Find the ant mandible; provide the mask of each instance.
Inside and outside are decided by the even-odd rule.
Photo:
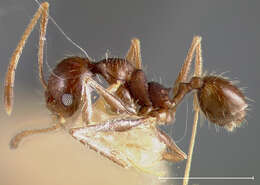
[[[45,129],[31,130],[24,131],[16,135],[11,142],[11,147],[16,149],[21,139],[29,135],[52,131],[62,127],[65,119],[70,117],[79,109],[83,101],[82,114],[82,119],[86,125],[84,127],[72,129],[70,133],[79,140],[79,135],[88,133],[88,129],[98,131],[126,131],[145,123],[152,118],[155,124],[162,124],[171,123],[175,118],[176,109],[186,94],[192,91],[196,92],[194,98],[194,106],[195,112],[192,139],[189,155],[191,156],[195,137],[198,114],[200,110],[204,113],[205,117],[213,123],[222,126],[231,131],[242,123],[245,117],[247,105],[245,97],[240,90],[229,81],[219,76],[202,76],[201,37],[195,36],[193,40],[187,56],[180,72],[172,88],[167,88],[156,82],[147,82],[145,74],[142,69],[142,65],[140,49],[140,43],[138,39],[133,39],[129,50],[125,58],[106,58],[98,62],[93,62],[90,58],[76,57],[71,57],[63,59],[55,68],[46,83],[43,74],[43,51],[47,25],[49,4],[44,2],[35,14],[30,23],[27,27],[18,45],[11,58],[6,76],[4,96],[6,112],[9,116],[12,112],[13,100],[13,90],[15,74],[15,70],[24,46],[31,32],[39,19],[41,18],[41,23],[38,55],[39,73],[40,80],[45,90],[45,97],[47,108],[58,118],[59,122],[53,126]],[[109,121],[104,124],[87,125],[91,122],[91,117],[92,111],[90,94],[88,86],[95,90],[102,96],[113,112],[118,113],[124,113],[128,115],[138,117],[135,119],[120,119],[116,121]],[[156,127],[157,138],[169,148],[171,152],[165,153],[164,158],[173,161],[179,161],[186,158],[186,154],[180,150],[171,138]],[[100,75],[111,85],[117,84],[117,88],[112,92],[102,87],[93,79],[96,75]],[[187,79],[192,61],[194,57],[195,52],[195,65],[194,76],[189,80]],[[110,156],[105,156],[114,161],[116,160]]]

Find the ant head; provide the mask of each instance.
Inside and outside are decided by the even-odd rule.
[[[89,60],[85,58],[75,57],[71,57],[63,60],[55,67],[49,78],[47,88],[45,92],[46,104],[48,109],[54,114],[58,116],[64,117],[64,118],[72,116],[78,109],[81,102],[82,92],[82,86],[84,82],[83,79],[84,75],[92,75],[91,71],[92,65]]]
[[[198,94],[197,94],[201,110],[202,110],[208,120],[220,126],[224,126],[228,131],[232,131],[236,127],[240,126],[244,119],[246,114],[246,109],[248,105],[245,100],[245,97],[240,90],[229,81],[223,78],[215,76],[207,76],[203,78],[203,86],[198,89]]]

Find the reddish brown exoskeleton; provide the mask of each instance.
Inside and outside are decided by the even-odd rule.
[[[47,82],[44,79],[42,70],[43,64],[43,51],[48,19],[48,10],[49,4],[46,2],[41,5],[28,26],[12,56],[6,76],[5,85],[5,96],[4,94],[6,112],[10,115],[12,110],[13,100],[13,89],[16,66],[26,41],[38,20],[41,16],[41,23],[38,58],[40,79],[45,90],[45,97],[47,108],[58,118],[57,124],[49,128],[24,131],[16,135],[11,142],[11,147],[16,148],[21,140],[26,136],[39,133],[52,131],[61,128],[65,120],[80,110],[83,124],[82,128],[72,128],[69,133],[74,137],[111,160],[124,167],[132,166],[143,169],[155,162],[163,159],[176,162],[186,159],[186,155],[174,142],[171,138],[159,129],[155,125],[170,123],[175,119],[175,113],[178,106],[186,94],[195,90],[194,103],[195,115],[191,143],[185,176],[188,177],[196,131],[199,111],[201,110],[208,120],[231,131],[245,120],[247,104],[241,91],[229,81],[219,76],[202,76],[201,37],[195,35],[182,68],[172,88],[165,87],[157,82],[148,82],[142,67],[140,48],[140,43],[138,39],[133,39],[129,50],[125,58],[107,58],[95,63],[90,59],[76,56],[63,59],[52,72]],[[106,89],[100,85],[93,79],[96,75],[100,75],[111,85]],[[195,54],[195,66],[194,75],[191,79],[187,79],[194,54]],[[91,90],[97,91],[100,97],[94,104],[91,100]]]

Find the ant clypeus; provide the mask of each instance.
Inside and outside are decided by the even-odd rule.
[[[11,147],[16,148],[23,137],[34,134],[48,132],[61,128],[67,118],[71,117],[75,112],[81,108],[83,127],[70,129],[70,133],[75,138],[116,163],[124,167],[132,166],[143,169],[162,159],[177,162],[187,158],[186,154],[180,149],[169,136],[156,127],[157,124],[167,124],[174,120],[177,106],[188,92],[195,91],[194,101],[195,117],[189,154],[185,176],[188,176],[198,120],[198,116],[200,109],[208,120],[231,131],[242,123],[245,117],[247,105],[245,98],[241,91],[228,80],[218,76],[202,76],[201,37],[195,36],[193,40],[186,59],[172,89],[155,82],[147,82],[145,74],[142,68],[140,49],[140,43],[138,39],[133,39],[129,50],[125,58],[106,58],[98,62],[93,62],[90,58],[76,57],[65,58],[54,68],[47,83],[43,76],[43,51],[48,19],[48,2],[43,2],[27,27],[16,49],[13,54],[6,74],[4,99],[7,114],[11,114],[13,102],[13,89],[16,67],[26,41],[38,20],[41,16],[41,24],[38,56],[40,80],[45,90],[45,97],[47,108],[59,119],[54,126],[42,129],[24,131],[16,135],[11,141]],[[101,75],[110,85],[106,90],[93,79],[96,75]],[[189,81],[187,78],[195,52],[195,69],[194,75]],[[91,89],[98,91],[100,97],[95,103],[91,103]]]

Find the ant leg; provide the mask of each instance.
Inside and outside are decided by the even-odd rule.
[[[42,17],[41,22],[40,36],[39,43],[38,61],[39,65],[39,74],[40,80],[44,88],[46,89],[47,85],[46,81],[44,80],[42,68],[43,64],[43,54],[44,42],[46,33],[46,29],[48,20],[48,15],[49,3],[45,2],[41,4],[41,5],[31,20],[31,21],[27,27],[20,40],[15,50],[12,55],[8,68],[5,79],[4,99],[6,114],[11,115],[13,103],[13,91],[15,75],[15,71],[20,57],[27,40],[35,26],[38,21],[39,18]]]
[[[131,93],[134,98],[135,99],[139,100],[139,103],[144,106],[143,107],[141,111],[141,112],[146,113],[150,111],[151,110],[151,106],[152,104],[149,97],[148,86],[144,72],[142,70],[142,65],[141,54],[140,43],[139,39],[135,38],[134,37],[131,41],[131,45],[126,56],[127,61],[128,61],[136,67],[137,69],[132,75],[132,77],[129,83]]]
[[[113,94],[114,93],[121,87],[121,83],[118,81],[117,83],[113,84],[110,85],[106,90],[111,93]],[[106,102],[105,103],[104,98],[100,97],[99,97],[94,104],[93,108],[94,107],[98,107],[98,109],[103,109],[106,105],[105,106]]]
[[[92,107],[91,92],[89,88],[90,88],[87,84],[83,84],[82,89],[83,87],[82,92],[82,99],[83,103],[82,108],[82,121],[87,125],[90,121],[91,123],[92,113]]]
[[[190,69],[190,67],[194,54],[195,50],[198,50],[195,48],[200,48],[201,42],[201,37],[197,36],[196,35],[193,39],[192,43],[188,52],[187,56],[183,65],[181,69],[175,82],[174,81],[173,91],[173,95],[175,96],[178,90],[178,86],[180,82],[185,82],[187,79],[188,74]],[[196,64],[195,68],[198,69],[200,68],[197,66],[202,66],[202,60],[200,60],[201,64],[200,65]]]
[[[128,61],[134,66],[138,69],[141,69],[142,67],[141,51],[140,47],[140,43],[139,39],[135,38],[134,37],[131,41],[131,45],[126,55],[126,60]]]
[[[170,151],[170,152],[165,151],[163,154],[163,158],[170,161],[177,162],[181,161],[188,158],[187,157],[187,156],[175,143],[168,135],[158,128],[156,128],[157,137],[165,144]]]
[[[190,172],[192,157],[194,148],[195,138],[196,140],[197,127],[199,116],[199,112],[200,110],[198,102],[197,96],[198,95],[194,94],[194,100],[193,105],[195,113],[194,114],[194,118],[192,132],[189,149],[188,158],[186,165],[185,172],[184,176],[183,185],[188,185],[189,180],[189,176]],[[196,48],[195,67],[194,76],[201,77],[202,71],[202,58],[201,49],[201,45],[200,42]]]
[[[106,106],[104,101],[101,97],[97,99],[97,100],[94,104],[94,106],[92,106],[91,93],[90,87],[89,87],[87,83],[85,83],[84,85],[83,83],[82,96],[82,103],[83,101],[82,110],[82,118],[83,122],[87,124],[91,122],[92,120],[92,111],[93,107],[99,107],[99,109],[103,109]],[[117,91],[121,84],[119,81],[118,83],[110,85],[106,90],[108,92],[113,93]]]
[[[198,38],[199,40],[198,44],[196,48],[195,64],[194,76],[201,77],[202,73],[203,62],[202,57],[201,42],[201,37]]]
[[[127,112],[128,114],[132,114],[136,115],[137,114],[135,109],[131,107],[126,105],[119,99],[114,95],[108,91],[96,82],[96,81],[89,77],[86,77],[86,83],[99,92],[99,93],[106,101],[111,107],[120,112]]]
[[[172,111],[175,111],[176,107],[181,101],[185,95],[194,89],[200,88],[203,84],[201,79],[202,67],[201,43],[201,37],[197,36],[196,35],[193,39],[191,46],[182,68],[174,84],[173,90],[174,96],[172,100]],[[195,111],[194,115],[194,119],[191,138],[190,143],[188,157],[186,165],[184,178],[183,182],[183,185],[187,185],[188,183],[189,176],[192,158],[197,129],[198,120],[200,108],[199,107],[197,97],[195,93],[194,98],[194,106],[193,106]],[[196,53],[195,59],[195,63],[194,76],[190,81],[189,83],[185,83],[187,79],[187,76],[189,72],[191,63],[193,58],[194,52]]]
[[[196,35],[193,39],[192,43],[187,56],[180,72],[174,84],[173,90],[174,96],[173,101],[172,99],[173,105],[171,106],[175,107],[182,99],[187,93],[194,89],[199,88],[200,88],[202,84],[202,80],[200,79],[202,71],[202,65],[201,44],[201,37],[197,36]],[[185,83],[187,80],[187,76],[189,72],[191,63],[193,58],[194,53],[195,51],[195,61],[194,78],[191,79],[189,83]],[[194,108],[195,110],[199,109],[198,103],[194,102]],[[196,96],[194,96],[195,98],[196,99]],[[193,100],[196,101],[198,101],[197,100]]]
[[[144,118],[139,118],[141,119],[130,119],[114,120],[106,121],[105,123],[92,125],[88,125],[85,127],[77,128],[73,128],[70,130],[70,134],[76,139],[78,140],[85,145],[89,146],[92,149],[101,154],[105,157],[111,160],[117,164],[123,167],[127,167],[130,165],[127,159],[124,155],[117,151],[112,149],[110,145],[105,143],[102,139],[102,138],[97,137],[98,133],[98,132],[102,132],[115,131],[120,132],[125,131],[144,123]]]
[[[45,133],[49,132],[54,131],[62,127],[62,123],[66,121],[62,118],[59,121],[59,122],[52,126],[47,128],[36,129],[30,130],[26,130],[19,133],[12,138],[10,142],[10,148],[12,149],[16,149],[23,138],[28,136],[37,134],[41,133]]]

